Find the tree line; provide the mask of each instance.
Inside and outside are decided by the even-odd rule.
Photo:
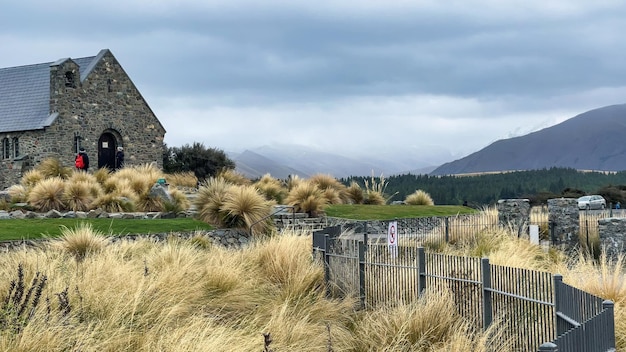
[[[576,198],[586,194],[599,194],[605,197],[607,204],[619,202],[626,205],[626,171],[612,173],[596,172],[583,172],[570,168],[556,168],[467,176],[440,176],[405,174],[386,177],[352,177],[339,179],[343,184],[350,184],[353,180],[362,185],[383,180],[386,184],[385,193],[391,196],[390,201],[403,200],[410,194],[419,189],[429,193],[435,204],[460,205],[465,203],[471,206],[480,206],[494,204],[500,199],[523,198],[529,199],[532,205],[546,204],[547,199],[563,197]]]

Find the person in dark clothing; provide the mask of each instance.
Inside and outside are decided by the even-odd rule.
[[[83,147],[79,147],[79,152],[77,155],[75,159],[75,164],[76,168],[85,171],[87,171],[89,167],[89,158]]]
[[[124,156],[123,147],[119,146],[117,149],[115,160],[115,168],[117,169],[121,169],[124,165]]]

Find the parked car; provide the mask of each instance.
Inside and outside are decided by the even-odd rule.
[[[606,209],[606,200],[602,196],[598,195],[589,195],[578,198],[578,207],[580,210],[601,209]]]

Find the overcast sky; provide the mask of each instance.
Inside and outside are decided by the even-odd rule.
[[[465,156],[503,138],[526,134],[558,123],[591,109],[626,102],[626,1],[496,0],[361,0],[357,1],[231,0],[148,0],[66,1],[0,0],[0,68],[55,61],[60,58],[94,56],[103,48],[109,48],[132,79],[167,130],[166,141],[170,147],[196,142],[232,152],[269,144],[297,144],[311,146],[349,156],[382,152],[439,154],[435,150],[444,149],[454,158]]]

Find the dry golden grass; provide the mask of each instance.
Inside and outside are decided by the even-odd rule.
[[[42,180],[33,187],[28,196],[28,203],[36,209],[40,211],[45,212],[54,209],[59,210],[63,210],[67,207],[63,200],[63,197],[65,186],[64,180],[58,177],[53,177]]]
[[[263,333],[270,333],[273,341],[269,347],[275,351],[510,351],[507,340],[496,322],[487,332],[476,332],[455,313],[450,292],[429,292],[421,299],[411,303],[380,308],[372,311],[356,311],[354,299],[332,300],[324,296],[323,269],[312,257],[310,235],[291,233],[258,239],[242,250],[231,250],[215,245],[198,245],[198,240],[173,239],[160,243],[144,240],[111,243],[101,242],[102,236],[84,225],[68,231],[66,243],[54,242],[36,249],[11,251],[0,256],[0,295],[6,292],[19,264],[23,265],[25,282],[31,282],[39,270],[47,276],[47,283],[38,306],[34,308],[32,317],[24,320],[19,332],[9,329],[0,330],[0,351],[35,351],[68,350],[68,346],[79,346],[82,351],[263,351]],[[492,263],[516,267],[526,267],[534,257],[543,256],[531,268],[549,268],[562,274],[566,282],[615,301],[618,350],[624,349],[626,340],[623,278],[623,258],[615,261],[603,260],[599,266],[584,257],[574,264],[564,264],[561,257],[541,253],[541,249],[505,233],[493,233],[494,240],[474,240],[493,243],[489,256]],[[472,252],[459,244],[458,254]]]
[[[416,190],[415,192],[409,195],[405,198],[405,203],[409,205],[425,205],[430,206],[434,205],[434,202],[430,195],[426,192],[422,190]]]

